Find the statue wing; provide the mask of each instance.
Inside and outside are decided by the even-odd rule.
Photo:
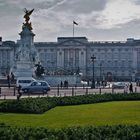
[[[32,10],[28,12],[28,15],[31,15],[34,10],[33,8]]]
[[[24,7],[24,11],[26,14],[28,10],[25,8]]]

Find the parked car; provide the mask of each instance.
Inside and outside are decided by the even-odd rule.
[[[31,82],[36,81],[33,77],[18,77],[16,81],[16,87],[19,87],[19,85],[22,87],[28,86]]]
[[[50,87],[48,83],[45,81],[35,81],[29,84],[29,85],[22,88],[20,89],[25,93],[48,93],[46,92],[50,91]]]
[[[123,88],[127,85],[123,82],[116,82],[112,84],[112,88],[117,89],[125,89]]]
[[[86,81],[81,81],[82,86],[83,85],[87,85],[89,83]]]
[[[112,88],[113,83],[112,85],[112,83],[106,83],[108,84],[104,87],[107,88]]]

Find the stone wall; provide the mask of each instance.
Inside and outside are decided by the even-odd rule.
[[[43,79],[46,81],[51,85],[49,86],[57,86],[59,84],[60,85],[61,81],[62,81],[64,85],[64,81],[68,81],[68,85],[71,86],[75,86],[77,83],[77,85],[80,84],[81,78],[79,76],[75,76],[71,75],[70,76],[60,75],[61,76],[57,75],[55,76],[47,76]]]

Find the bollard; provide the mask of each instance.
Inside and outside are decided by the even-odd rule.
[[[84,90],[85,86],[83,83],[83,88]]]
[[[101,88],[99,88],[99,92],[101,95]]]
[[[137,87],[135,87],[135,93],[137,93]]]
[[[59,85],[58,83],[57,92],[57,96],[59,96]]]
[[[75,84],[75,90],[77,88],[77,84]]]
[[[17,95],[17,101],[19,101],[19,95]]]
[[[0,98],[1,96],[1,86],[0,88]]]
[[[6,100],[6,95],[4,95],[4,100]]]
[[[112,93],[114,93],[114,88],[112,86]]]
[[[74,96],[74,88],[72,86],[72,96]]]
[[[16,93],[16,87],[14,85],[14,97]]]
[[[88,87],[86,87],[86,95],[88,95]]]

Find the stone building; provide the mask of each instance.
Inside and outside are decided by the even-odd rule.
[[[0,37],[0,75],[4,75],[10,71],[10,69],[14,63],[14,57],[17,45],[14,41],[2,41],[2,37]]]
[[[121,42],[123,41],[114,42],[116,41],[108,42],[110,41],[102,42],[103,41],[95,42],[91,42],[85,37],[58,37],[56,42],[35,42],[34,44],[39,54],[40,59],[41,63],[44,67],[47,75],[71,75],[81,72],[83,79],[92,79],[92,66],[91,57],[93,53],[96,58],[94,67],[95,73],[95,79],[98,80],[119,81],[124,80],[135,80],[140,77],[140,40],[136,40],[132,38],[127,39],[127,41]],[[5,41],[3,42],[1,37],[0,44],[0,75],[8,72],[12,66],[14,62],[14,57],[16,49],[19,44],[12,41]]]

